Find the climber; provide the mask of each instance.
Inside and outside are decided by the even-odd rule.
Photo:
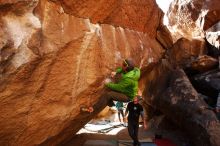
[[[106,97],[109,98],[110,102],[113,100],[124,102],[128,102],[133,100],[133,98],[137,95],[138,89],[138,81],[140,77],[140,69],[136,67],[134,67],[134,63],[132,59],[125,59],[124,61],[123,59],[122,67],[118,68],[116,71],[111,73],[111,78],[116,77],[118,78],[116,82],[112,82],[109,78],[105,80],[105,84],[109,89],[113,90],[107,93]],[[121,77],[118,77],[119,76]]]
[[[134,64],[132,59],[124,59],[122,63],[122,67],[119,67],[116,71],[111,73],[111,78],[107,78],[104,82],[104,83],[107,88],[104,89],[102,95],[101,93],[101,98],[99,98],[98,102],[96,102],[93,106],[94,110],[99,109],[107,105],[111,107],[115,105],[113,101],[113,100],[123,102],[127,102],[132,101],[135,96],[137,95],[138,89],[138,81],[140,77],[140,69],[136,67],[134,67]],[[114,77],[114,82],[113,80]]]

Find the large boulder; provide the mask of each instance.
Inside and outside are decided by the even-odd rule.
[[[124,2],[118,5],[119,1],[113,1],[106,3],[103,1],[97,4],[96,0],[82,1],[63,1],[61,6],[58,1],[43,0],[37,1],[36,0],[30,1],[17,0],[8,2],[0,1],[0,36],[1,34],[0,44],[2,52],[0,62],[4,67],[0,74],[0,112],[1,116],[0,121],[0,145],[57,145],[69,139],[84,125],[102,110],[106,105],[104,104],[97,106],[92,114],[86,113],[80,111],[80,106],[92,106],[98,102],[101,96],[105,92],[103,82],[115,68],[121,64],[122,59],[129,57],[133,58],[137,66],[141,66],[141,70],[147,70],[151,66],[159,61],[164,51],[158,42],[153,38],[156,33],[157,25],[161,18],[151,14],[160,14],[160,10],[156,6],[151,9],[149,14],[148,3],[154,6],[155,2],[149,1],[142,2],[138,1],[132,2]],[[72,8],[78,10],[82,10],[83,14],[97,14],[95,18],[78,14],[72,13],[67,7],[71,8],[72,3],[78,3]],[[107,14],[105,19],[97,19],[100,14]],[[137,17],[133,16],[137,9],[139,13],[141,8],[141,12]],[[94,24],[89,21],[106,23],[108,24]],[[121,17],[130,19],[119,21]],[[132,12],[128,11],[130,7],[134,7]],[[97,13],[97,10],[102,10],[101,13]],[[81,3],[85,3],[85,8]],[[136,19],[141,20],[136,23]],[[86,9],[88,5],[90,9]]]
[[[199,146],[203,145],[208,146],[220,146],[219,134],[220,136],[220,125],[217,119],[215,114],[210,110],[206,109],[207,105],[194,89],[186,75],[182,69],[172,69],[172,68],[167,61],[162,61],[162,63],[155,67],[150,74],[147,80],[148,87],[145,90],[144,94],[148,107],[146,108],[148,112],[152,112],[154,110],[158,110],[164,114],[185,132],[186,132],[190,139],[191,139],[192,145]]]

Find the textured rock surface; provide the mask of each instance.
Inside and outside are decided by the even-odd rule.
[[[172,48],[168,51],[169,57],[170,62],[175,65],[179,65],[183,67],[186,67],[191,64],[191,62],[195,60],[198,57],[207,53],[206,42],[202,39],[197,39],[189,40],[185,38],[181,38],[174,44],[173,44]]]
[[[29,49],[28,48],[27,44],[30,40],[32,36],[40,27],[40,22],[37,17],[34,16],[32,12],[34,7],[37,5],[37,1],[28,1],[30,2],[24,1],[8,1],[10,2],[5,2],[1,3],[0,16],[0,25],[1,29],[0,34],[2,36],[0,42],[0,52],[1,50],[0,59],[0,74],[6,76],[12,72],[14,72],[18,67],[32,59],[36,58],[36,55]]]
[[[163,113],[164,111],[169,118],[176,117],[172,119],[180,126],[187,131],[187,132],[191,138],[193,143],[198,146],[202,145],[213,146],[219,146],[220,144],[220,140],[216,137],[219,137],[220,133],[220,125],[215,115],[212,111],[205,109],[199,109],[203,106],[206,106],[205,102],[200,98],[198,97],[197,93],[192,86],[187,78],[183,72],[184,71],[177,71],[172,74],[172,80],[171,78],[170,86],[162,97],[160,97],[160,100],[164,100],[164,104],[159,103],[158,106],[162,106],[160,108],[164,109]],[[184,116],[177,116],[179,115],[186,115]],[[187,109],[189,110],[184,110]],[[174,110],[175,112],[172,111]]]
[[[216,107],[217,100],[220,88],[220,73],[218,69],[214,69],[216,70],[210,70],[204,73],[197,74],[191,77],[191,82],[192,80],[193,85],[197,91],[203,95],[205,100],[209,105],[211,107]]]
[[[206,31],[206,38],[207,42],[213,46],[213,47],[218,48],[218,52],[219,52],[220,44],[220,21],[219,19],[218,23],[217,23],[210,28]]]
[[[157,63],[164,51],[158,42],[153,38],[156,34],[157,22],[160,22],[160,10],[156,8],[155,2],[149,1],[125,1],[118,6],[118,1],[103,1],[96,5],[98,1],[72,1],[73,9],[80,10],[75,13],[68,9],[68,1],[63,1],[61,6],[59,2],[43,0],[39,1],[20,1],[1,1],[0,14],[0,36],[2,36],[0,40],[0,63],[1,67],[0,78],[0,111],[1,115],[0,122],[0,145],[36,145],[40,144],[51,145],[55,145],[70,138],[84,125],[103,109],[107,105],[100,105],[92,114],[80,112],[80,106],[92,106],[99,100],[100,96],[106,90],[103,90],[103,81],[116,67],[120,65],[123,58],[132,57],[139,66],[142,61],[142,67],[143,71],[153,64]],[[92,24],[88,18],[95,22],[109,23],[107,24]],[[152,9],[146,9],[149,4],[155,5]],[[101,10],[102,13],[92,12],[91,9],[96,10]],[[135,17],[132,16],[138,11],[139,14]],[[90,18],[89,14],[98,14]],[[112,13],[114,12],[117,5],[117,13]],[[85,7],[80,2],[85,3]],[[106,13],[106,17],[101,15]],[[121,21],[121,17],[126,19]],[[139,20],[137,24],[133,23]]]
[[[210,87],[215,90],[218,91],[220,90],[220,71],[218,70],[211,70],[213,71],[209,71],[205,73],[196,75],[194,78],[194,79],[196,82],[204,87]]]
[[[161,24],[157,31],[157,37],[156,37],[157,39],[161,44],[164,48],[171,48],[173,44],[173,40],[171,34],[166,26],[165,26]]]
[[[167,64],[167,61],[164,61],[156,67],[154,69],[149,75],[147,80],[148,86],[145,90],[144,95],[147,97],[151,97],[147,99],[148,105],[153,105],[154,109],[159,109],[163,113],[176,124],[186,132],[191,139],[193,145],[198,146],[204,145],[209,146],[218,146],[220,143],[219,137],[220,131],[220,126],[215,115],[212,111],[206,109],[200,108],[207,106],[205,102],[200,98],[183,71],[179,69],[174,70],[170,68],[169,64]],[[153,109],[148,107],[148,111]]]
[[[200,72],[204,72],[214,69],[218,67],[218,60],[209,56],[205,55],[203,56],[198,57],[195,61],[192,62],[190,66],[192,70],[198,71]]]
[[[170,24],[171,27],[174,35],[175,40],[176,40],[183,36],[187,38],[198,37],[204,37],[204,31],[206,30],[216,23],[220,20],[220,7],[219,9],[220,1],[218,0],[176,0],[174,1],[173,1],[168,12],[168,16]]]
[[[198,118],[194,108],[190,106],[192,96],[197,98],[197,96],[185,77],[182,73],[178,74],[183,82],[183,86],[180,86],[174,82],[169,82],[170,77],[177,77],[163,72],[169,70],[159,63],[166,61],[162,57],[168,57],[173,64],[183,66],[188,65],[193,58],[198,59],[197,57],[206,53],[204,41],[181,39],[173,46],[171,38],[168,31],[161,23],[163,14],[154,1],[148,0],[104,0],[100,1],[92,0],[75,0],[71,1],[65,0],[12,0],[8,1],[0,0],[0,95],[0,145],[54,145],[61,144],[69,139],[84,125],[104,109],[106,105],[95,106],[95,110],[92,114],[80,112],[81,106],[91,106],[95,105],[106,91],[103,85],[103,81],[116,67],[121,65],[122,59],[129,57],[133,58],[138,66],[141,66],[142,72],[142,77],[140,83],[140,90],[145,89],[147,102],[159,108],[164,109],[164,113],[173,120],[171,114],[174,108],[184,115],[175,115],[180,121],[184,117],[185,113],[190,115],[190,111],[182,106],[185,104],[192,108],[192,117]],[[205,142],[210,142],[209,135],[212,140],[218,140],[210,125],[204,129],[204,124],[215,119],[212,112],[208,112],[209,116],[205,117],[206,113],[200,115],[203,119],[201,128],[196,129],[198,133],[206,134],[201,136]],[[161,96],[163,100],[158,99],[163,91],[166,91],[168,86],[170,90],[166,92],[172,103],[178,101],[172,96],[171,89],[180,99],[185,101],[184,97],[188,97],[183,105],[166,104],[165,96]],[[189,118],[183,125],[189,123],[197,126],[199,124]],[[171,48],[170,52],[165,56],[163,48]],[[185,34],[189,35],[192,29],[188,29]],[[185,92],[185,87],[193,92]],[[196,133],[192,133],[192,137],[196,139],[195,135]],[[218,134],[219,125],[217,125],[217,133]]]
[[[100,1],[90,0],[89,1],[85,0],[78,1],[78,0],[71,1],[67,0],[64,0],[60,1],[67,12],[72,14],[78,17],[90,18],[92,23],[104,23],[111,24],[115,26],[120,26],[126,28],[128,28],[139,31],[146,32],[152,37],[156,37],[156,29],[159,24],[161,19],[163,15],[162,11],[157,7],[156,1],[147,0],[121,0],[123,1],[115,0],[104,0]]]

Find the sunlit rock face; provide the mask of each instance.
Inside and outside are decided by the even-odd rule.
[[[59,1],[35,0],[31,1],[15,0],[10,2],[0,1],[0,52],[0,112],[1,116],[0,121],[0,145],[37,145],[41,144],[50,145],[55,145],[60,143],[69,139],[84,125],[103,109],[107,105],[100,105],[92,114],[80,112],[80,106],[93,106],[99,99],[101,94],[103,94],[103,81],[116,67],[121,65],[122,59],[129,57],[133,58],[138,67],[143,62],[141,69],[146,70],[150,66],[158,62],[164,52],[163,48],[155,39],[157,26],[161,20],[161,11],[155,6],[155,2],[150,1],[125,1],[121,2],[115,1],[102,2],[98,3],[92,0],[86,1],[63,1],[60,5]],[[99,22],[106,24],[95,24]],[[96,11],[103,10],[99,13]]]
[[[40,22],[38,18],[34,16],[32,12],[34,7],[38,4],[37,3],[36,1],[27,2],[23,1],[12,1],[10,2],[5,2],[1,3],[0,26],[1,27],[0,34],[1,38],[0,42],[0,52],[1,50],[0,59],[0,74],[8,75],[10,73],[15,71],[18,67],[27,62],[37,57],[35,53],[30,49],[28,49],[28,42],[31,41],[32,36],[38,31],[41,26]],[[34,47],[32,48],[36,47],[38,46],[32,46]]]
[[[93,23],[105,23],[110,24],[116,26],[120,26],[124,28],[128,28],[139,31],[144,32],[146,32],[152,37],[156,36],[156,31],[155,27],[159,26],[160,20],[160,16],[161,18],[163,14],[162,12],[158,7],[156,3],[156,1],[144,0],[121,0],[123,1],[115,0],[104,0],[100,1],[90,0],[80,0],[82,1],[75,0],[71,1],[67,0],[56,0],[58,1],[62,4],[66,12],[74,15],[78,17],[88,18],[91,19],[92,24]]]
[[[178,40],[179,38],[183,36],[187,38],[198,37],[204,37],[204,31],[205,31],[220,20],[220,7],[219,9],[220,1],[218,0],[174,0],[171,5],[168,12],[169,24],[173,33],[174,37],[174,40]]]
[[[207,41],[213,46],[217,48],[220,48],[220,19],[219,22],[214,25],[207,30],[206,37]]]

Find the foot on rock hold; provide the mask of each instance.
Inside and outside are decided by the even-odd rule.
[[[94,111],[93,107],[81,107],[81,111],[86,112],[92,113]]]

